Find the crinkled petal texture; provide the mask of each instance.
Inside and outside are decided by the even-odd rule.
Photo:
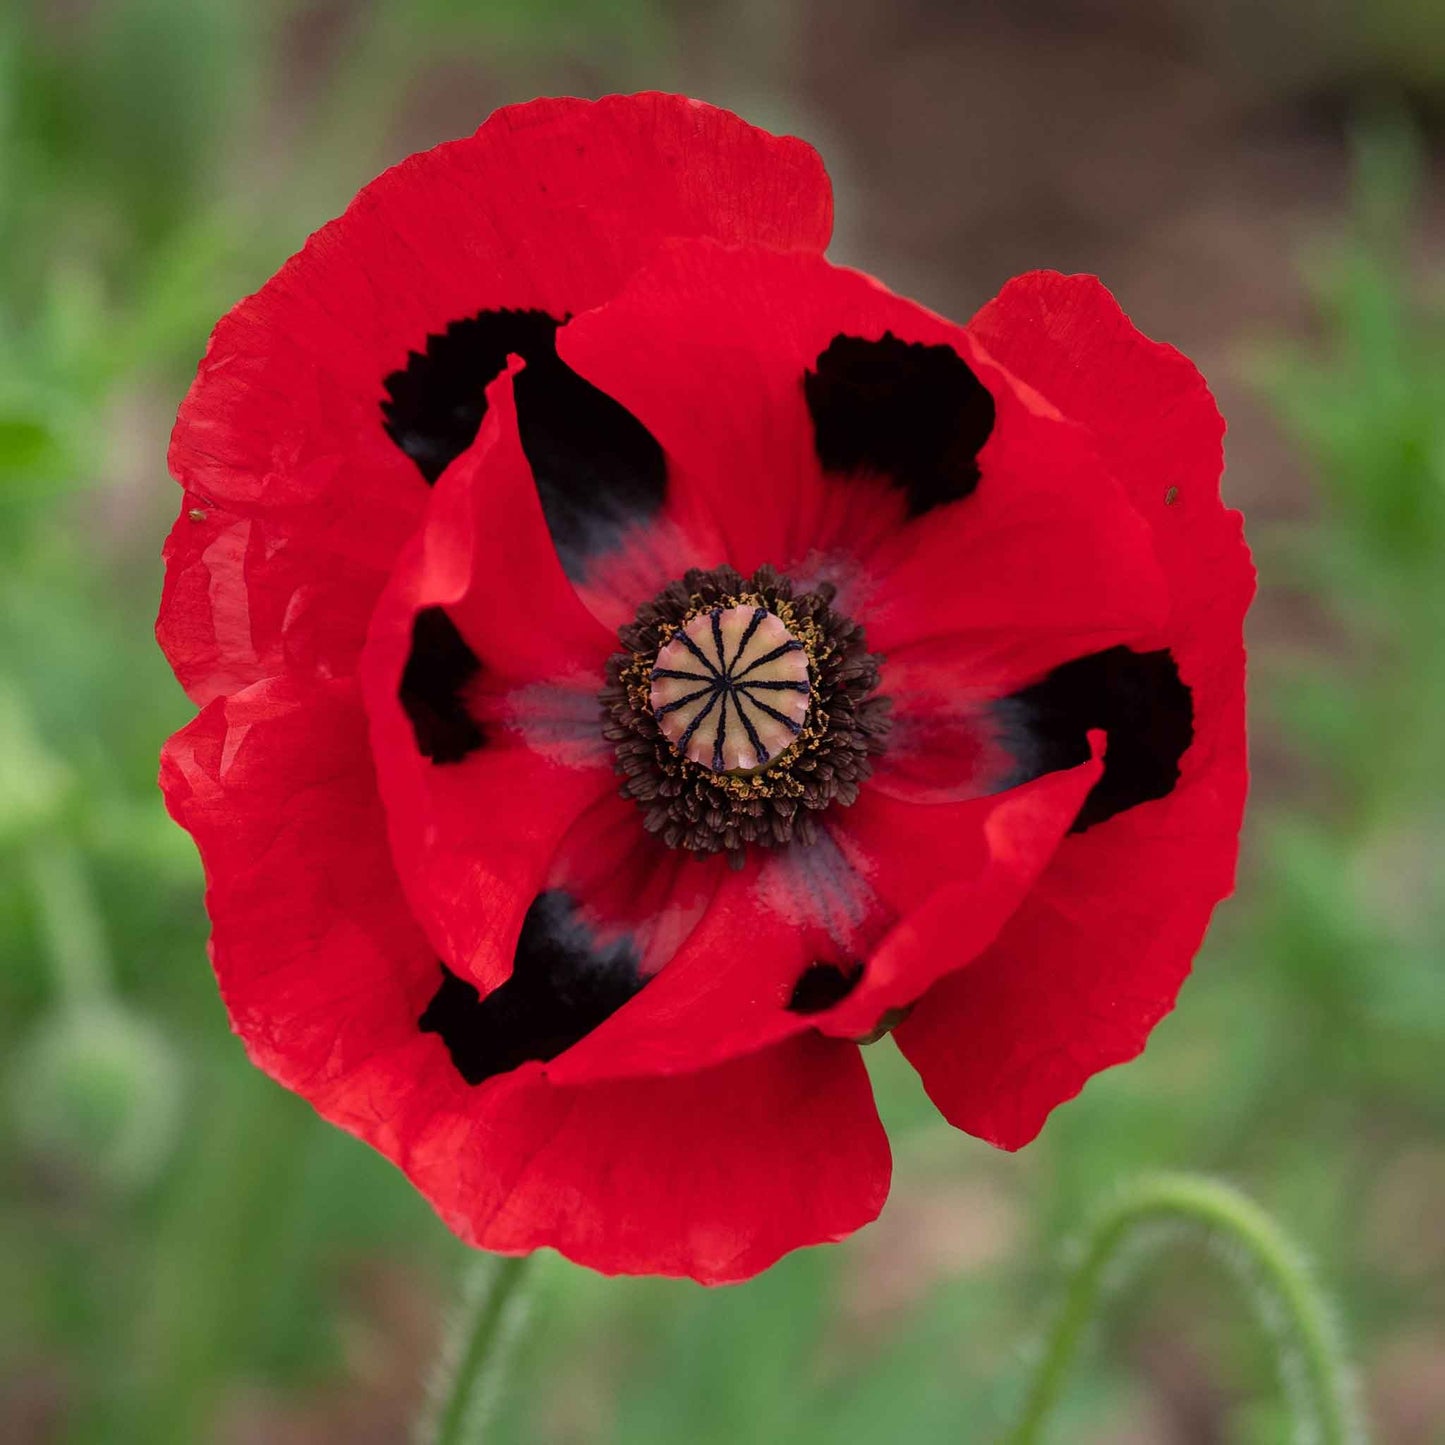
[[[601,1271],[690,1275],[714,1283],[749,1277],[799,1245],[840,1238],[876,1215],[886,1193],[890,1156],[857,1049],[813,1034],[733,1062],[670,1080],[559,1088],[532,1062],[472,1087],[417,1021],[436,990],[437,960],[397,886],[374,782],[365,722],[351,681],[303,682],[277,678],[212,702],[165,749],[162,777],[172,814],[196,837],[206,863],[213,959],[228,1010],[255,1063],[396,1161],[462,1237],[483,1248],[519,1253],[546,1244]]]
[[[187,498],[172,538],[158,635],[201,714],[166,746],[161,784],[205,860],[214,963],[234,1026],[257,1064],[395,1161],[468,1242],[509,1253],[549,1245],[599,1270],[741,1280],[797,1246],[841,1238],[877,1214],[890,1161],[857,1043],[890,1028],[949,1119],[999,1144],[1018,1145],[1095,1070],[1136,1052],[1186,972],[1212,905],[1229,889],[1244,785],[1241,620],[1252,580],[1237,521],[1218,501],[1220,421],[1190,364],[1138,335],[1096,282],[1029,275],[961,328],[824,259],[832,201],[815,153],[696,102],[652,95],[526,105],[387,173],[218,328],[178,422],[170,460]],[[772,569],[862,627],[892,716],[863,775],[778,846],[700,855],[669,845],[619,785],[601,702],[621,627],[688,568]]]
[[[1170,590],[1170,612],[1154,643],[1171,654],[1192,701],[1192,740],[1178,761],[1178,778],[1167,796],[1143,803],[1068,839],[991,950],[929,992],[896,1036],[935,1102],[952,1123],[1004,1147],[1017,1149],[1035,1136],[1052,1107],[1076,1094],[1094,1072],[1138,1055],[1155,1023],[1172,1008],[1216,903],[1232,890],[1247,781],[1242,623],[1255,587],[1240,516],[1220,501],[1223,423],[1201,375],[1182,354],[1142,336],[1095,278],[1034,272],[1015,280],[971,322],[970,331],[995,357],[1092,435],[1151,532]]]
[[[327,677],[353,670],[377,593],[425,507],[428,483],[470,443],[480,421],[482,392],[513,352],[548,361],[557,324],[613,296],[665,237],[696,236],[821,252],[832,231],[831,191],[818,156],[803,142],[769,135],[718,109],[679,97],[645,94],[596,100],[546,99],[497,111],[473,136],[412,156],[365,187],[341,217],[322,228],[260,291],[238,304],[216,328],[175,428],[168,460],[187,496],[166,548],[168,571],[158,635],[181,681],[198,703],[289,668]]]

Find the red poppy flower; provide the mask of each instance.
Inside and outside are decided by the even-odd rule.
[[[217,328],[178,421],[169,461],[187,493],[170,541],[158,636],[201,714],[166,746],[162,786],[206,862],[215,969],[234,1026],[257,1064],[396,1162],[464,1240],[503,1253],[550,1245],[596,1269],[738,1280],[797,1246],[846,1236],[882,1207],[890,1160],[857,1044],[890,1030],[945,1116],[974,1135],[1016,1149],[1097,1070],[1135,1055],[1174,999],[1215,903],[1230,890],[1245,786],[1241,621],[1253,584],[1238,517],[1219,502],[1222,424],[1201,377],[1179,353],[1141,337],[1096,280],[1037,272],[1015,280],[966,327],[953,324],[822,258],[832,222],[828,180],[813,150],[690,100],[651,95],[526,104],[386,173]]]

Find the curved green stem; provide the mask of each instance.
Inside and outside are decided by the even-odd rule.
[[[476,1445],[480,1441],[520,1331],[527,1303],[522,1287],[530,1257],[482,1256],[476,1261],[465,1288],[458,1315],[445,1340],[432,1386],[430,1407],[416,1434],[417,1445]]]
[[[1237,1190],[1211,1179],[1185,1175],[1162,1175],[1142,1180],[1130,1187],[1096,1218],[1068,1281],[1063,1303],[1030,1377],[1022,1410],[1008,1441],[1010,1445],[1038,1445],[1058,1403],[1074,1359],[1097,1310],[1111,1267],[1123,1250],[1153,1224],[1183,1225],[1222,1247],[1221,1256],[1241,1281],[1260,1319],[1275,1341],[1280,1376],[1293,1421],[1295,1445],[1362,1445],[1366,1435],[1358,1409],[1352,1371],[1346,1361],[1330,1307],[1323,1298],[1298,1250],[1264,1211]]]

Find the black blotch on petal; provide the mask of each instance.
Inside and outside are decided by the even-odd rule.
[[[536,897],[523,923],[510,978],[486,996],[442,965],[442,983],[418,1022],[421,1031],[439,1034],[456,1068],[468,1084],[475,1085],[529,1062],[551,1060],[579,1041],[634,996],[646,981],[639,975],[637,954],[629,937],[601,947],[577,915],[575,902],[565,891],[549,890]]]
[[[1179,779],[1179,761],[1193,739],[1192,695],[1168,649],[1143,653],[1119,646],[1063,664],[1040,681],[994,704],[1004,744],[1018,764],[1004,786],[1016,786],[1051,771],[1070,768],[1088,761],[1087,731],[1103,728],[1108,740],[1103,773],[1086,799],[1070,831],[1080,832],[1136,805],[1168,796]]]
[[[805,969],[796,982],[786,1008],[790,1011],[804,1015],[822,1012],[840,1002],[849,995],[861,980],[864,970],[862,963],[855,963],[846,967],[823,961],[815,961]]]
[[[486,411],[485,387],[504,370],[509,354],[520,355],[526,364],[515,385],[520,441],[535,478],[541,504],[556,550],[569,577],[581,578],[591,558],[616,546],[629,526],[653,517],[666,499],[666,463],[659,443],[634,415],[565,365],[556,353],[556,333],[561,322],[541,311],[497,310],[453,322],[444,331],[428,337],[423,351],[411,353],[406,367],[387,376],[382,411],[386,431],[432,484],[475,438]]]
[[[413,460],[427,482],[434,484],[448,465],[473,442],[486,411],[485,389],[505,368],[509,354],[518,354],[528,362],[555,354],[555,334],[560,322],[544,312],[533,310],[493,310],[450,323],[442,332],[428,336],[423,351],[410,353],[405,367],[388,375],[383,383],[388,396],[381,406],[387,435]]]
[[[905,492],[910,516],[971,495],[979,480],[978,453],[992,432],[996,411],[992,396],[961,357],[950,346],[906,342],[887,332],[877,341],[839,334],[818,357],[815,370],[804,373],[804,393],[813,421],[817,454],[825,470],[841,473],[874,472],[886,476]]]
[[[516,389],[520,440],[535,479],[540,500],[556,551],[569,578],[580,579],[592,557],[616,548],[629,527],[651,519],[664,503],[668,476],[662,447],[642,423],[621,405],[566,366],[554,353],[531,362],[517,378]]]
[[[418,750],[435,764],[457,763],[484,744],[484,732],[468,712],[463,690],[480,671],[480,662],[447,614],[439,606],[419,610],[413,621],[411,646],[398,691],[399,701],[411,725]]]

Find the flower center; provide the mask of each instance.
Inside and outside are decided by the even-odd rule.
[[[735,605],[702,611],[682,625],[660,650],[650,676],[649,702],[662,734],[682,756],[717,773],[741,774],[765,768],[790,746],[802,732],[812,696],[806,648],[776,614],[761,606]]]
[[[825,581],[803,590],[768,565],[746,578],[729,566],[690,570],[639,607],[635,620],[619,629],[620,650],[609,659],[601,700],[603,736],[613,744],[621,794],[637,802],[644,827],[669,846],[700,855],[725,852],[734,866],[743,866],[746,850],[814,843],[824,811],[853,804],[889,731],[888,699],[879,695],[881,658],[868,653],[862,627],[834,609],[835,588]]]

